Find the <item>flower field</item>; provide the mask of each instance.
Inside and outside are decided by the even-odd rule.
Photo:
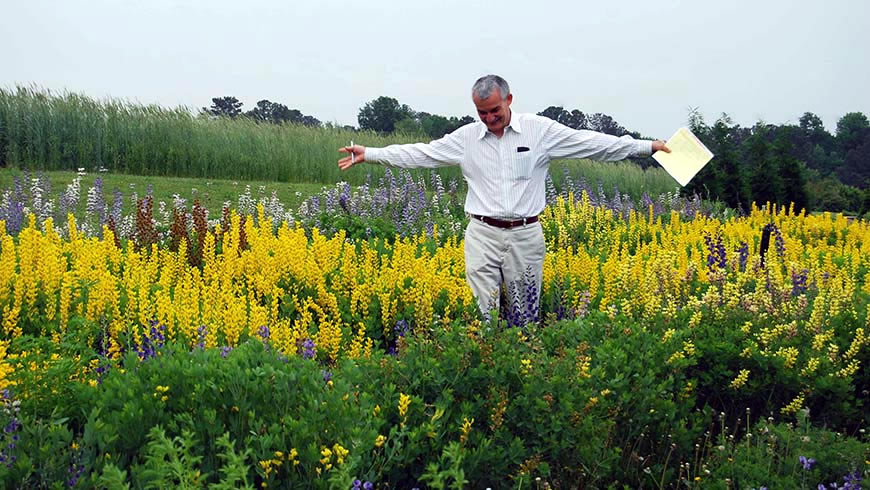
[[[802,215],[791,210],[756,206],[744,217],[716,211],[699,200],[667,195],[637,200],[568,180],[560,191],[550,187],[543,222],[547,246],[540,312],[516,303],[491,320],[482,320],[464,278],[463,217],[457,184],[388,173],[380,181],[355,188],[340,183],[290,211],[273,197],[244,194],[214,219],[195,200],[155,205],[149,195],[132,197],[127,215],[121,196],[108,205],[98,189],[82,200],[75,181],[55,198],[43,190],[36,178],[4,193],[0,209],[0,385],[6,410],[0,416],[0,479],[8,486],[106,488],[508,488],[815,488],[819,485],[858,485],[870,466],[868,393],[870,224],[836,215]]]

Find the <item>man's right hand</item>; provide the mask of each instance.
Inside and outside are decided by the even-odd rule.
[[[358,163],[361,163],[365,161],[365,147],[360,145],[354,145],[352,146],[346,146],[339,149],[339,152],[346,153],[350,155],[339,160],[338,165],[341,170],[346,170]]]

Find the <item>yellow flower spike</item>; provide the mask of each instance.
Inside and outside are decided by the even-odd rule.
[[[866,344],[867,340],[865,336],[864,328],[860,327],[855,330],[855,337],[851,343],[849,348],[844,355],[844,358],[850,359],[856,356],[860,350],[862,346]]]
[[[523,374],[529,374],[531,370],[531,360],[527,359],[522,359],[521,362],[521,370]]]
[[[685,355],[681,349],[680,351],[676,351],[666,362],[668,364],[672,364],[677,361],[683,359],[685,359]]]
[[[461,429],[460,443],[463,444],[467,441],[468,436],[471,431],[472,424],[474,423],[474,418],[468,419],[467,417],[463,417],[463,423]]]
[[[692,341],[688,340],[683,343],[683,349],[685,353],[687,356],[691,356],[695,354],[695,347]]]
[[[730,386],[734,389],[738,389],[742,387],[746,382],[750,373],[749,369],[741,369],[736,378],[731,382]]]
[[[386,440],[386,436],[379,434],[375,440],[374,445],[378,448],[382,447]]]
[[[858,370],[860,366],[860,362],[856,359],[852,359],[852,360],[848,362],[846,366],[836,372],[837,377],[845,378],[849,377],[855,374]]]
[[[780,410],[783,415],[793,414],[800,410],[803,406],[805,396],[802,392],[791,402]]]
[[[408,408],[411,402],[411,397],[403,393],[400,393],[398,408],[399,414],[401,417],[405,417]]]
[[[333,445],[333,450],[336,457],[336,464],[344,464],[345,458],[349,455],[349,451],[341,446],[341,445],[337,443]]]

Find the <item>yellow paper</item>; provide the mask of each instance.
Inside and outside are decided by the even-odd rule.
[[[687,128],[682,127],[665,143],[671,153],[660,151],[655,152],[652,156],[681,186],[685,186],[714,156],[704,144]]]

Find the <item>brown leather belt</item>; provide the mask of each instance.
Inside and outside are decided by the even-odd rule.
[[[538,221],[538,217],[534,216],[515,220],[504,220],[483,216],[475,215],[471,214],[472,217],[486,224],[497,227],[507,229],[528,224],[534,223]]]

